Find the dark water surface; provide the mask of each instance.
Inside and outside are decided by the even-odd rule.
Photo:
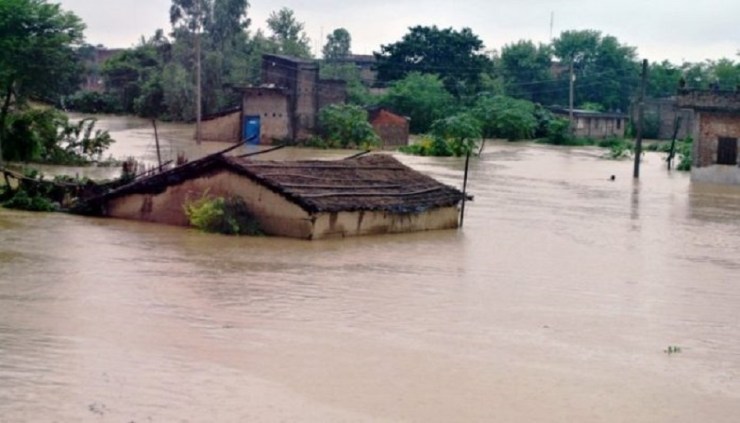
[[[470,189],[476,200],[469,205],[464,230],[314,242],[264,238],[232,238],[158,225],[55,214],[34,214],[0,209],[0,422],[65,422],[427,421],[667,422],[738,422],[740,411],[740,189],[690,185],[687,174],[665,172],[660,154],[647,154],[640,183],[631,181],[631,163],[601,160],[599,149],[567,149],[527,144],[492,143],[472,165]],[[119,141],[113,154],[152,160],[153,146],[146,122],[109,117],[102,121]],[[407,164],[452,185],[461,185],[462,160],[398,156]],[[164,144],[173,151],[184,149],[194,158],[224,146],[190,147],[191,126],[164,125]],[[268,158],[304,157],[318,153],[284,149]],[[668,346],[680,346],[681,353],[666,355]],[[113,171],[71,169],[73,173]],[[328,152],[321,155],[339,156],[347,152]]]

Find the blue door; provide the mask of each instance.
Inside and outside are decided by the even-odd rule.
[[[243,142],[250,144],[260,144],[260,116],[245,116],[243,123]]]

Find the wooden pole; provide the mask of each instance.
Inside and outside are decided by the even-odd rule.
[[[201,45],[201,31],[202,23],[200,6],[200,2],[196,0],[197,8],[197,18],[195,39],[196,59],[196,136],[196,144],[201,145],[201,140],[202,101],[202,82]]]
[[[674,130],[672,138],[671,145],[668,158],[667,159],[667,169],[670,171],[672,167],[672,162],[675,156],[675,149],[678,132],[680,128],[682,117],[679,115],[677,115],[674,124]]]
[[[463,188],[463,195],[461,208],[460,221],[460,228],[462,228],[464,222],[465,208],[467,197],[467,187],[469,167],[470,153],[469,149],[466,156],[465,165],[464,177]]]
[[[573,108],[574,110],[574,85],[575,79],[573,58],[571,58],[570,66],[569,87],[569,124],[570,134],[573,135],[575,129]]]
[[[644,99],[647,80],[647,76],[648,60],[644,58],[642,66],[642,73],[637,108],[638,106],[638,121],[636,138],[635,143],[635,156],[633,176],[635,179],[639,179],[640,171],[640,163],[642,151],[642,142],[644,119]]]
[[[156,121],[155,119],[152,119],[152,126],[153,124],[155,139],[158,164],[161,171],[162,163],[161,154],[157,128]]]

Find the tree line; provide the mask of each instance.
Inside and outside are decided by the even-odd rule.
[[[269,53],[314,59],[304,24],[291,9],[283,8],[270,13],[265,30],[252,30],[248,0],[171,0],[169,31],[160,29],[110,58],[99,69],[94,58],[97,48],[84,43],[84,24],[76,15],[44,0],[5,0],[0,3],[0,97],[0,145],[8,137],[9,119],[31,98],[52,102],[66,108],[88,112],[126,113],[168,120],[191,121],[195,118],[196,45],[200,45],[202,68],[202,110],[205,115],[238,106],[241,98],[239,87],[260,83],[262,54]],[[584,109],[627,112],[639,82],[639,66],[636,48],[620,42],[616,37],[593,30],[564,31],[548,44],[522,40],[505,45],[500,51],[487,50],[481,39],[470,29],[439,28],[435,26],[414,26],[397,42],[379,46],[374,55],[377,74],[376,87],[384,88],[384,94],[373,94],[353,62],[351,35],[345,28],[337,28],[329,34],[322,49],[321,76],[342,79],[348,82],[349,102],[359,106],[382,105],[411,118],[411,132],[427,133],[436,121],[461,113],[476,117],[484,136],[532,138],[553,125],[542,105],[567,105],[571,70],[575,80],[575,106]],[[650,65],[647,94],[656,97],[673,95],[679,83],[689,88],[736,89],[740,82],[740,62],[727,58],[715,61],[674,64],[666,61]],[[91,76],[104,80],[104,92],[78,91],[83,78]]]

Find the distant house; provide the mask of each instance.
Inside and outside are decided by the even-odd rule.
[[[460,191],[413,170],[389,155],[370,155],[352,159],[332,161],[262,161],[216,154],[132,183],[99,198],[95,203],[101,215],[176,225],[189,225],[183,207],[189,199],[197,199],[205,195],[241,198],[265,234],[305,239],[311,239],[456,228],[458,224],[458,205],[464,196]]]
[[[679,93],[677,100],[679,107],[691,109],[696,115],[691,130],[693,141],[693,160],[691,174],[692,181],[706,182],[724,184],[740,184],[740,167],[738,167],[738,150],[740,146],[740,91],[716,91],[684,90]]]
[[[259,138],[253,141],[260,144],[271,144],[276,140],[293,142],[307,139],[316,133],[318,113],[325,106],[346,101],[346,82],[337,80],[320,80],[318,64],[314,61],[278,55],[264,54],[262,60],[262,82],[260,86],[243,88],[242,106],[239,112],[232,112],[229,118],[214,122],[205,121],[201,131],[207,133],[229,134],[229,138],[219,140],[235,142],[252,138],[250,131],[259,132]],[[223,128],[212,129],[213,126],[222,126],[226,120],[232,126],[228,131]],[[238,116],[238,126],[234,128],[235,116]]]
[[[121,49],[109,49],[99,46],[94,48],[94,50],[90,57],[89,57],[84,60],[84,64],[87,70],[85,78],[81,88],[85,91],[102,92],[105,88],[105,86],[102,74],[103,65],[115,55],[125,50]]]
[[[374,130],[381,140],[381,148],[392,148],[407,145],[409,140],[409,119],[405,117],[393,113],[389,110],[384,108],[377,107],[368,109],[368,118]]]
[[[600,112],[578,109],[573,109],[574,127],[574,134],[579,137],[597,138],[618,137],[624,137],[628,116],[622,113]],[[553,107],[549,109],[556,115],[560,117],[569,118],[570,113],[570,109]]]

